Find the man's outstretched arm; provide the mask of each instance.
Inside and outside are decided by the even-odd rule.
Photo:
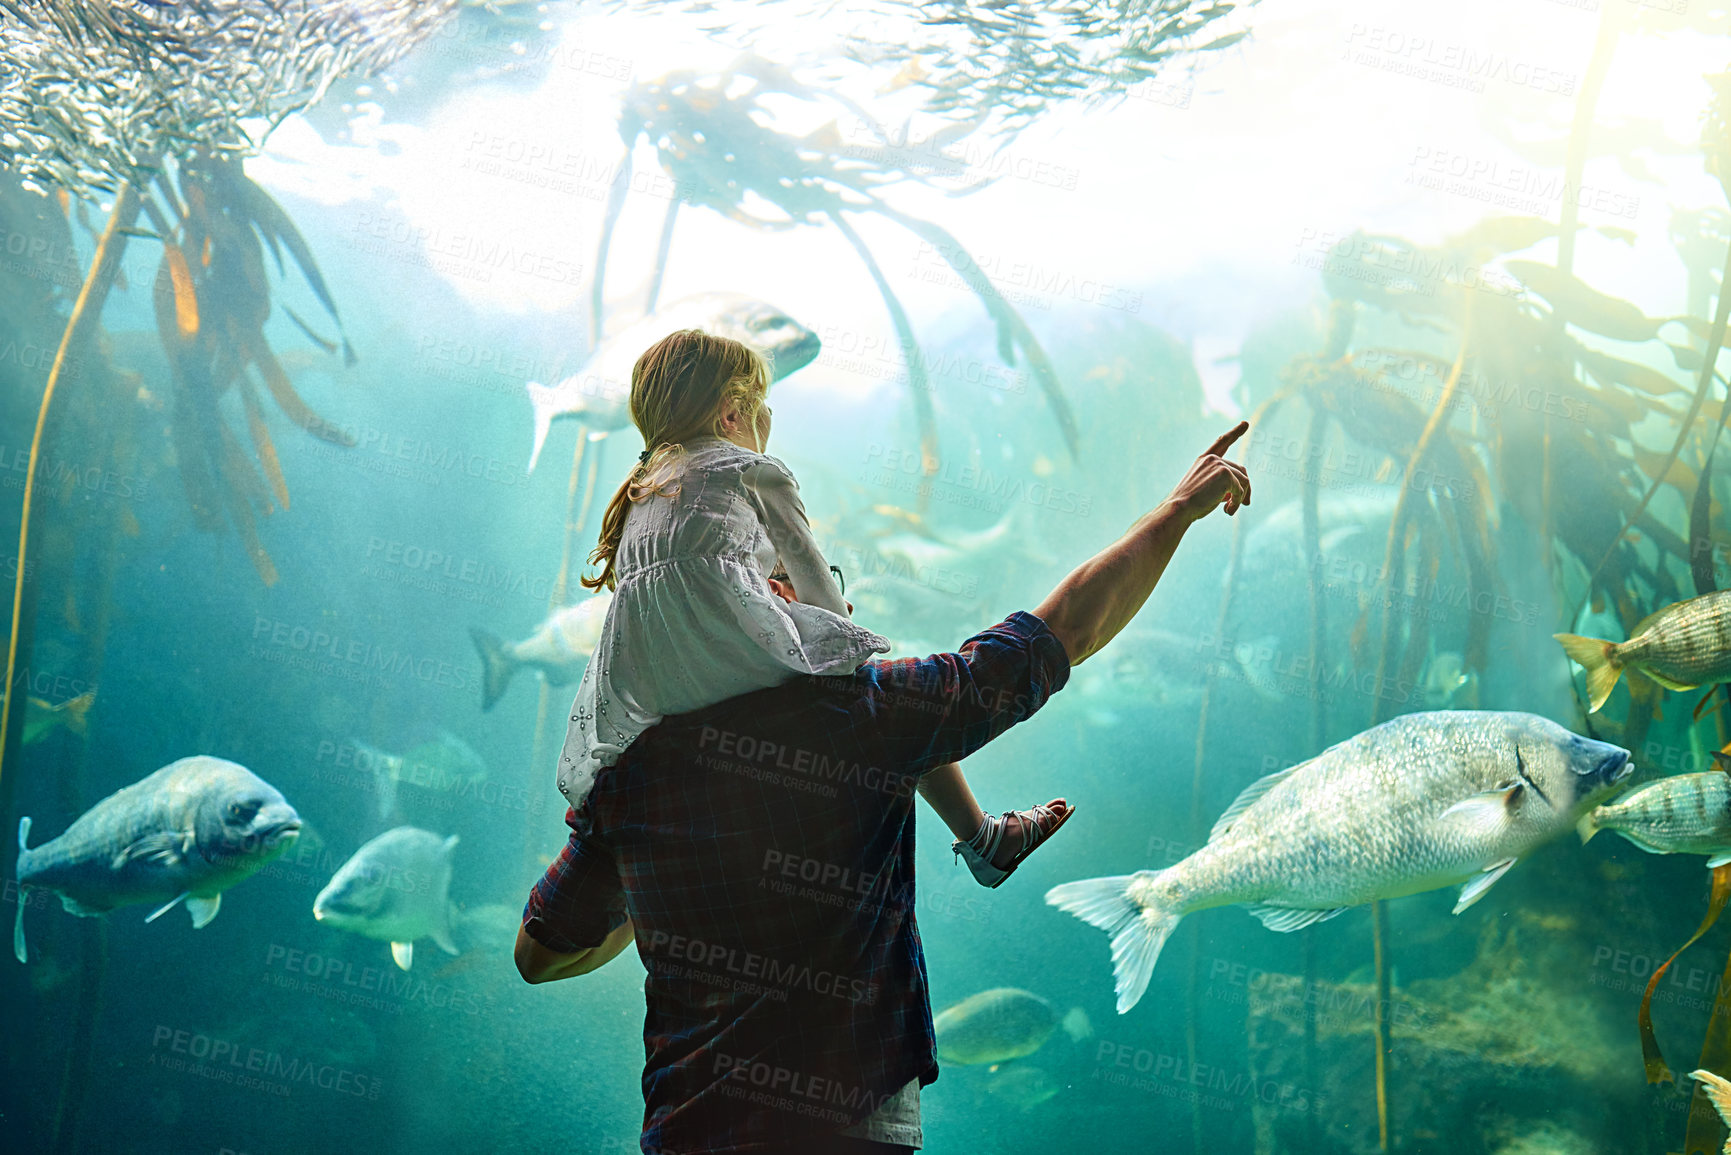
[[[1078,665],[1117,635],[1142,607],[1162,575],[1187,527],[1223,504],[1229,516],[1251,500],[1250,480],[1244,468],[1222,457],[1249,427],[1245,421],[1220,437],[1194,464],[1164,502],[1142,518],[1119,540],[1071,572],[1034,612],[1063,645],[1072,666]]]

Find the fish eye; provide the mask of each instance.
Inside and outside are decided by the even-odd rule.
[[[230,821],[239,824],[249,822],[257,813],[260,808],[257,802],[235,802],[228,807],[228,817]]]

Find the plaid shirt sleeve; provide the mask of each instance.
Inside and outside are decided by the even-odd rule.
[[[625,896],[615,858],[605,846],[580,832],[583,828],[575,811],[568,808],[566,822],[572,830],[568,842],[529,895],[523,914],[524,931],[549,950],[568,955],[598,946],[627,919]]]
[[[915,775],[966,757],[1037,711],[1049,697],[1067,683],[1071,664],[1062,644],[1039,617],[1020,611],[966,641],[957,652],[874,663],[882,699],[872,721],[889,763]]]

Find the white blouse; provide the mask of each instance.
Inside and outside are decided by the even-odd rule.
[[[574,807],[586,798],[601,767],[612,764],[640,734],[665,716],[687,712],[806,674],[849,674],[873,654],[889,651],[888,640],[850,621],[842,595],[810,530],[797,483],[782,461],[707,436],[687,443],[674,496],[650,496],[631,505],[615,561],[617,585],[607,616],[574,700],[558,771],[558,787]],[[785,603],[766,584],[779,556],[799,602]]]

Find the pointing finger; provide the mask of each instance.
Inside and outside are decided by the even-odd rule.
[[[1234,428],[1217,438],[1206,452],[1215,456],[1222,456],[1249,428],[1249,421],[1240,421]]]

